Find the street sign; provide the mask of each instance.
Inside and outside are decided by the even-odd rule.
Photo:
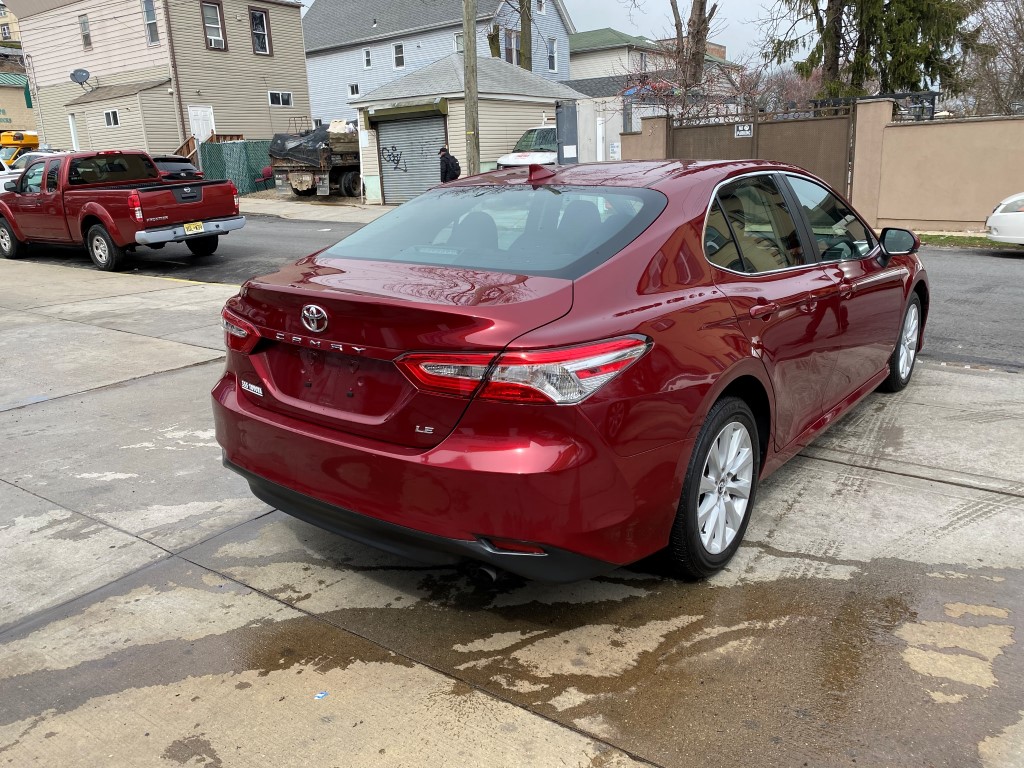
[[[738,139],[745,138],[753,138],[753,124],[747,123],[742,124],[736,124],[734,128],[734,138]]]

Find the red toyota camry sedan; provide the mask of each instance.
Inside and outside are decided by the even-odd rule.
[[[227,466],[245,477],[256,496],[284,512],[351,539],[431,563],[472,558],[531,578],[559,582],[586,578],[659,552],[680,577],[701,578],[719,571],[737,551],[755,506],[757,484],[876,387],[895,392],[908,385],[923,337],[930,293],[914,233],[891,228],[877,236],[841,196],[800,168],[761,161],[695,162],[671,161],[508,169],[475,176],[427,192],[327,249],[269,276],[249,280],[223,310],[228,365],[213,393],[217,437]]]

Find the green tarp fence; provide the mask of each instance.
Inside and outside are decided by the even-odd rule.
[[[200,145],[199,152],[200,165],[207,179],[231,179],[235,184],[242,196],[266,188],[266,184],[257,184],[264,168],[270,164],[268,152],[270,144],[269,140],[248,140],[217,143],[204,143]]]

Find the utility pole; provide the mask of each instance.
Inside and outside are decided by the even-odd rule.
[[[476,39],[477,0],[463,0],[464,79],[465,101],[466,158],[468,175],[480,173],[479,120]]]

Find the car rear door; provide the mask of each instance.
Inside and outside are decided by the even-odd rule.
[[[801,209],[803,218],[813,239],[812,248],[835,287],[822,302],[839,320],[838,332],[832,343],[837,353],[835,366],[824,393],[824,406],[826,411],[838,405],[886,367],[898,336],[906,294],[905,284],[909,274],[906,268],[880,259],[881,247],[869,228],[843,200],[820,183],[795,174],[787,174],[786,180]]]
[[[705,232],[705,252],[712,263],[719,267],[715,275],[716,284],[731,301],[740,325],[767,369],[775,391],[775,440],[779,449],[791,444],[823,414],[823,393],[835,363],[835,350],[830,341],[838,334],[838,317],[816,298],[835,290],[835,282],[808,252],[809,246],[791,214],[777,175],[769,173],[743,177],[719,187],[712,203]]]

